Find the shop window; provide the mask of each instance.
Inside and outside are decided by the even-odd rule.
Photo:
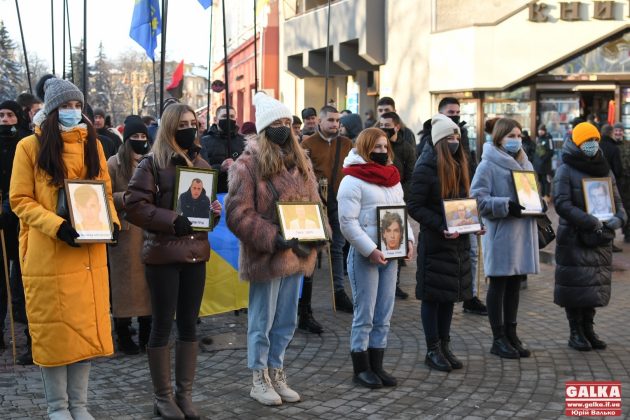
[[[621,103],[621,121],[624,126],[624,140],[630,140],[630,88],[622,88]]]
[[[531,97],[531,86],[524,86],[510,91],[490,92],[486,92],[483,97],[487,100],[504,100],[525,101],[529,101]]]
[[[617,73],[626,73],[630,72],[630,61],[628,58],[630,55],[630,32],[627,32],[622,35],[614,39],[608,41],[590,51],[583,54],[548,72],[552,75],[562,76],[574,74],[594,74]]]
[[[497,117],[502,118],[510,118],[515,120],[520,123],[525,130],[529,127],[531,119],[531,102],[521,102],[505,100],[503,101],[487,101],[483,103],[484,117],[484,121]]]

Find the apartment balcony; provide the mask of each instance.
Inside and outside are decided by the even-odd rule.
[[[331,4],[330,42],[329,59],[330,75],[347,75],[354,74],[358,71],[378,71],[378,66],[385,63],[386,55],[385,30],[386,24],[384,0],[338,0]],[[290,18],[284,21],[284,56],[286,69],[295,76],[301,78],[325,75],[328,6],[322,5]]]

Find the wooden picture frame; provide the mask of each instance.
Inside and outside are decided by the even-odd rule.
[[[407,207],[403,205],[395,206],[379,206],[376,208],[377,214],[377,226],[378,230],[377,247],[384,255],[386,259],[405,259],[408,253],[408,222]],[[401,227],[398,232],[396,228],[395,223]]]
[[[511,170],[512,182],[516,193],[518,204],[525,208],[522,212],[523,215],[540,215],[544,214],[544,207],[540,193],[540,189],[537,182],[537,177],[534,171]]]
[[[173,209],[180,215],[187,217],[191,223],[194,231],[212,231],[214,227],[214,220],[215,216],[211,209],[211,204],[216,198],[218,175],[217,170],[181,166],[177,166],[176,171],[175,184],[173,198]]]
[[[443,210],[448,232],[453,233],[457,232],[461,234],[467,234],[479,232],[483,229],[483,224],[478,212],[478,201],[474,198],[465,198],[463,199],[449,199],[443,200]]]
[[[582,186],[586,211],[589,214],[594,216],[601,221],[607,221],[614,217],[616,211],[613,192],[612,181],[610,177],[604,177],[600,178],[582,178]]]
[[[277,202],[276,207],[280,223],[281,233],[286,241],[296,237],[300,242],[319,241],[324,241],[329,239],[325,226],[322,205],[318,202]]]
[[[66,179],[64,182],[64,187],[66,194],[69,214],[71,224],[80,236],[74,240],[77,244],[84,243],[114,243],[113,236],[113,223],[106,192],[106,186],[104,181],[88,180],[70,180]]]

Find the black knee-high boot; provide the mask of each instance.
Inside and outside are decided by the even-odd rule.
[[[323,327],[314,319],[311,306],[313,279],[305,276],[302,289],[302,295],[299,301],[298,308],[298,314],[299,318],[298,323],[298,328],[312,333],[319,334],[323,333]]]
[[[606,342],[600,340],[598,336],[594,331],[593,327],[594,321],[594,317],[596,313],[595,308],[590,307],[588,308],[584,308],[582,312],[583,319],[582,323],[584,335],[590,344],[593,349],[605,349],[607,346]]]
[[[570,328],[570,337],[568,343],[569,346],[579,351],[589,351],[593,348],[584,334],[582,308],[574,308],[566,307],[565,309]]]

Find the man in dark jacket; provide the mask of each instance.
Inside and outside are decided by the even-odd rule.
[[[105,123],[106,119],[105,113],[103,109],[97,108],[93,111],[94,116],[93,123],[96,130],[98,134],[110,138],[115,147],[116,153],[122,144],[122,140],[120,136],[116,134],[113,130],[107,127]]]
[[[473,178],[476,168],[476,163],[470,151],[469,139],[465,121],[460,121],[460,103],[455,97],[445,97],[438,103],[438,112],[446,116],[454,122],[460,129],[460,143],[468,160],[470,175],[470,179]],[[470,256],[473,278],[472,284],[473,290],[473,298],[464,301],[463,307],[465,312],[483,315],[487,315],[487,307],[478,299],[477,280],[476,282],[478,254],[478,244],[476,235],[469,235],[470,239]],[[431,133],[432,126],[431,119],[424,122],[420,143],[417,147],[417,154],[420,158],[424,147],[433,147],[433,143]]]
[[[377,103],[377,118],[380,118],[382,114],[389,112],[396,112],[396,108],[395,101],[390,97],[381,97]],[[416,143],[415,136],[411,130],[407,127],[404,124],[401,119],[401,132],[400,136],[402,140],[408,143],[413,147],[416,147]],[[377,119],[375,125],[377,128],[380,124],[379,119]]]
[[[538,136],[536,142],[536,149],[534,159],[532,163],[534,170],[537,174],[539,183],[541,186],[541,194],[549,203],[550,199],[551,191],[550,179],[552,175],[553,142],[552,136],[548,133],[545,125],[540,125],[538,128]]]
[[[387,134],[394,156],[394,164],[397,168],[399,172],[401,185],[403,189],[406,204],[410,198],[411,179],[416,161],[416,154],[413,146],[401,139],[402,135],[402,125],[400,117],[394,112],[382,113],[379,120],[380,128]],[[403,265],[405,265],[404,260],[400,260],[398,266],[396,292],[396,297],[403,299],[407,298],[408,294],[400,288],[400,272]]]
[[[26,324],[25,300],[19,261],[18,249],[19,221],[11,209],[8,197],[13,164],[17,145],[21,139],[32,134],[29,130],[25,129],[25,119],[22,108],[16,101],[5,101],[0,104],[0,193],[2,197],[2,214],[0,218],[0,227],[4,232],[7,262],[11,261],[10,284],[13,315],[15,321]],[[3,332],[8,306],[8,294],[5,281],[2,279],[0,287],[0,350],[6,347],[3,339]],[[27,351],[17,359],[20,364],[32,364],[32,358],[30,350],[30,338],[27,327],[24,332],[27,337]],[[4,279],[4,264],[0,269],[0,274]],[[0,252],[0,258],[4,257]]]
[[[469,137],[465,121],[460,121],[460,103],[455,97],[445,97],[438,103],[438,112],[450,118],[460,128],[461,136],[460,142],[468,159],[470,173],[470,177],[472,180],[476,167],[476,162],[470,151]],[[432,145],[431,132],[431,118],[423,124],[422,136],[416,150],[418,158],[420,156],[424,147],[427,143]]]
[[[620,180],[624,175],[619,144],[612,138],[613,132],[613,126],[606,124],[601,127],[601,140],[599,144],[604,156],[608,163],[611,170],[614,175],[616,180]],[[622,252],[623,249],[613,244],[613,252]]]
[[[630,209],[630,137],[624,141],[624,125],[621,123],[616,123],[613,127],[613,134],[612,136],[619,146],[620,155],[623,171],[622,169],[623,176],[617,179],[619,191],[623,201],[625,209]],[[626,243],[630,243],[630,223],[626,223],[623,229],[624,235],[624,240]]]
[[[217,108],[215,115],[215,123],[210,127],[208,135],[201,138],[201,157],[209,163],[213,169],[218,171],[217,193],[228,193],[227,175],[229,168],[234,162],[243,152],[245,145],[245,138],[238,133],[238,127],[236,123],[236,114],[234,108],[230,107],[229,112],[225,105],[222,105]]]

